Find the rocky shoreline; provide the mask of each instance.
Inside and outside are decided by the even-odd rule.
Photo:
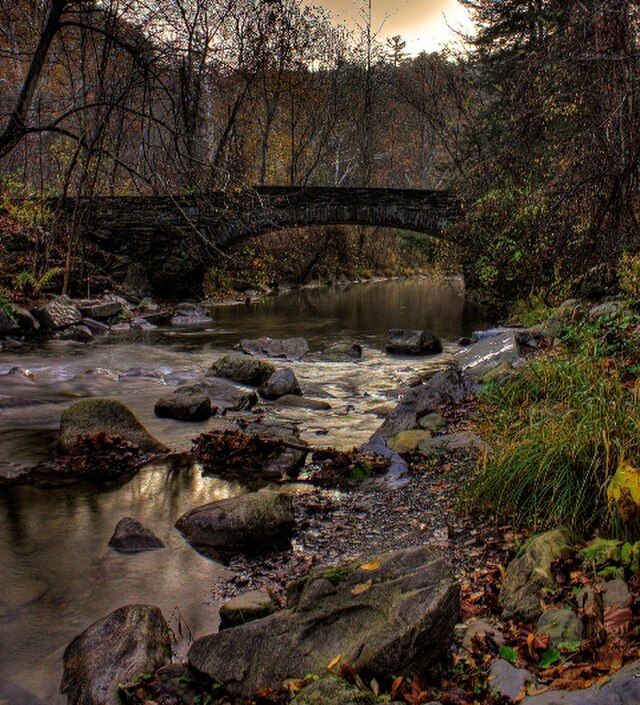
[[[171,663],[169,630],[157,607],[126,605],[88,628],[65,651],[63,688],[72,704],[112,703],[116,687],[121,703],[155,702],[174,705],[254,702],[308,704],[374,702],[438,703],[523,702],[535,704],[606,702],[625,705],[640,696],[634,652],[626,641],[615,662],[581,679],[585,692],[564,692],[560,678],[553,680],[541,665],[551,649],[568,659],[565,643],[580,644],[572,653],[582,653],[591,604],[603,604],[603,624],[633,606],[635,593],[624,586],[601,583],[605,599],[576,607],[556,577],[571,569],[583,548],[579,539],[561,531],[533,537],[516,560],[511,560],[524,537],[509,525],[498,526],[470,515],[458,502],[459,489],[475,468],[475,457],[486,448],[474,431],[475,393],[479,385],[509,377],[525,356],[545,346],[553,321],[545,329],[503,328],[480,333],[463,343],[454,365],[406,389],[369,444],[351,453],[314,452],[302,478],[317,488],[300,492],[293,486],[255,492],[190,510],[175,526],[197,550],[225,558],[233,576],[211,588],[221,604],[221,630],[192,644],[187,664]],[[56,471],[78,475],[78,465],[92,475],[116,461],[134,472],[142,453],[167,452],[118,407],[100,400],[88,400],[72,406],[62,424],[63,450],[75,460]],[[295,481],[310,450],[292,431],[261,427],[249,415],[201,436],[194,446],[205,471],[260,472],[265,478]],[[285,379],[267,358],[298,359],[306,354],[304,340],[240,342],[241,353],[218,361],[211,371],[212,380],[254,385],[264,398],[301,395],[295,379]],[[119,523],[111,544],[115,550],[163,549],[146,529],[128,517]],[[179,388],[160,404],[161,411],[179,420],[186,413],[202,414],[204,389]],[[434,344],[423,331],[390,331],[389,349],[418,355],[433,352]],[[532,658],[523,669],[515,647],[523,643]],[[464,664],[465,677],[450,675],[456,664]],[[561,637],[555,634],[560,612],[563,616]],[[93,454],[87,463],[87,441]],[[571,628],[563,619],[573,614]]]

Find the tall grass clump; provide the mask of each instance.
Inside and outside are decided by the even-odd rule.
[[[468,488],[467,496],[476,508],[494,513],[498,517],[536,528],[563,524],[583,532],[598,530],[612,534],[627,534],[632,527],[621,523],[615,505],[607,498],[608,487],[622,460],[634,467],[640,467],[640,389],[628,371],[628,361],[621,356],[609,356],[601,338],[586,329],[580,331],[572,330],[572,346],[530,361],[520,372],[499,385],[489,386],[481,397],[481,427],[491,449],[481,460],[481,467]]]

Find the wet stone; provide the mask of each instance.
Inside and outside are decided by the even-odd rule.
[[[124,517],[119,521],[109,542],[109,546],[115,550],[122,553],[132,553],[163,548],[165,545],[152,531],[146,528],[138,521],[129,517]]]

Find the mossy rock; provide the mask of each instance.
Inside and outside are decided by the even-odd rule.
[[[105,398],[91,398],[82,400],[74,404],[63,412],[61,418],[59,436],[59,447],[62,452],[69,452],[74,446],[95,434],[104,433],[110,436],[119,436],[146,453],[158,453],[166,451],[167,447],[152,437],[131,411],[121,401]]]
[[[499,601],[504,619],[517,619],[527,622],[535,621],[542,612],[541,600],[544,588],[553,588],[555,584],[552,568],[552,563],[559,559],[566,558],[574,553],[579,540],[571,531],[565,528],[558,528],[534,536],[526,545],[520,555],[513,560],[506,569],[499,597]]]

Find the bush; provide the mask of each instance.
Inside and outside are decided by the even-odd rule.
[[[570,344],[562,354],[554,353],[530,362],[523,370],[500,385],[490,386],[481,398],[483,430],[492,450],[483,458],[481,470],[468,487],[468,496],[481,510],[494,512],[500,518],[514,518],[518,524],[540,528],[563,524],[584,532],[596,530],[626,535],[638,528],[637,515],[631,523],[621,521],[616,503],[607,496],[618,467],[638,467],[640,463],[640,399],[630,363],[637,355],[626,356],[637,343],[625,343],[626,329],[616,329],[609,323],[601,322],[567,330],[567,340]]]

